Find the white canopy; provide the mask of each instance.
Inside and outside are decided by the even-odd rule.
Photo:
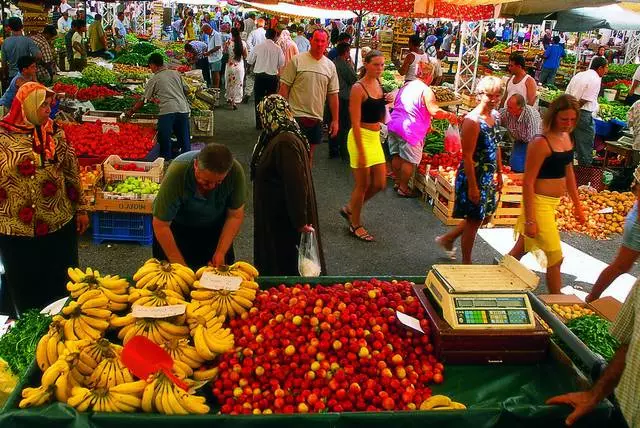
[[[344,19],[355,18],[357,15],[351,11],[343,10],[333,10],[309,7],[289,3],[281,2],[274,4],[257,3],[245,1],[239,1],[239,3],[249,6],[258,10],[276,15],[300,18],[338,19]]]

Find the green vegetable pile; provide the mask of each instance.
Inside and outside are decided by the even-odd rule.
[[[88,65],[82,72],[83,78],[92,84],[106,85],[111,84],[117,84],[118,82],[117,74],[107,68],[96,65]]]
[[[632,79],[635,72],[639,65],[637,64],[609,64],[608,69],[608,76],[611,77],[616,76],[617,78],[621,78]]]
[[[86,79],[82,78],[61,77],[55,80],[55,82],[57,82],[65,84],[75,85],[76,86],[80,89],[86,88],[92,85],[92,83]]]
[[[142,66],[147,65],[148,61],[145,56],[138,53],[125,53],[115,58],[114,63],[124,64],[131,65]]]
[[[61,37],[57,37],[54,41],[54,48],[57,50],[65,50],[66,48],[65,40],[64,37],[60,36]]]
[[[432,155],[444,152],[444,137],[445,133],[449,126],[449,122],[445,120],[440,120],[434,119],[431,123],[431,128],[425,139],[425,145],[423,151],[431,155]]]
[[[608,362],[611,360],[619,345],[618,341],[609,333],[611,323],[597,315],[586,315],[571,320],[566,324],[569,329],[592,351],[602,356]]]
[[[547,88],[540,93],[540,99],[549,103],[553,101],[560,96],[566,92],[564,91],[555,89]]]
[[[126,43],[129,45],[134,45],[138,43],[139,43],[139,39],[137,38],[135,34],[129,33],[125,36]]]
[[[504,42],[500,42],[498,43],[489,49],[487,49],[487,52],[490,53],[495,53],[503,51],[507,48],[508,48],[509,44]]]
[[[576,61],[577,57],[575,54],[571,53],[567,53],[562,61],[570,64],[574,64]]]
[[[130,53],[139,54],[143,56],[146,56],[152,53],[157,50],[157,47],[151,43],[144,41],[142,41],[138,43],[133,45],[130,49],[128,49]]]
[[[623,122],[627,122],[627,116],[630,106],[627,106],[615,101],[609,101],[604,98],[598,98],[599,106],[598,116],[601,120],[606,121],[613,119],[617,119]]]
[[[385,70],[381,76],[383,91],[386,93],[391,92],[396,89],[400,87],[400,84],[396,80],[392,71]]]
[[[38,310],[30,310],[22,314],[22,315],[8,332],[0,338],[0,357],[4,359],[13,373],[22,378],[33,361],[37,344],[39,340],[47,330],[51,321],[51,316],[41,314]]]
[[[137,100],[137,97],[127,97],[125,98],[112,96],[114,97],[108,97],[97,99],[92,101],[92,104],[96,110],[103,111],[127,111],[134,105]],[[158,114],[159,108],[157,104],[153,103],[146,103],[138,111],[139,113],[154,114]]]

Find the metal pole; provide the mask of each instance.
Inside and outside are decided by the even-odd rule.
[[[143,32],[146,36],[147,32],[146,23],[147,22],[146,17],[147,15],[146,10],[146,6],[147,2],[145,1],[143,1]]]
[[[360,36],[362,23],[362,18],[364,15],[364,13],[361,9],[359,12],[355,12],[358,18],[358,22],[356,32],[356,37],[355,41],[356,45],[356,50],[355,54],[354,67],[357,73],[357,71],[360,40]]]
[[[578,32],[578,41],[576,47],[576,60],[574,64],[574,68],[572,77],[575,76],[575,75],[577,71],[577,66],[578,62],[580,59],[581,37],[581,33],[579,32]]]

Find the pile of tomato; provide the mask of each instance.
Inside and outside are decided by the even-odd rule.
[[[428,384],[443,382],[444,367],[433,355],[433,346],[430,342],[430,324],[419,301],[413,294],[411,282],[372,280],[326,286],[296,285],[288,288],[283,285],[260,292],[252,309],[241,317],[229,321],[237,344],[236,352],[224,353],[219,364],[219,376],[213,385],[213,392],[221,405],[221,412],[227,414],[251,414],[400,410],[414,410],[432,394]],[[399,323],[396,310],[418,319],[424,335]]]
[[[94,85],[84,88],[80,88],[75,85],[58,82],[53,85],[53,90],[58,93],[66,93],[69,97],[77,99],[80,101],[88,101],[104,97],[120,95],[120,92],[111,89],[105,86]]]
[[[439,169],[457,169],[462,159],[462,152],[452,153],[445,152],[432,155],[426,153],[422,153],[422,158],[420,163],[418,166],[418,170],[422,175],[426,175],[427,168],[430,164],[430,170],[435,171]]]
[[[118,123],[119,133],[112,129],[103,130],[102,122],[98,121],[94,123],[68,124],[62,125],[67,141],[71,143],[78,156],[87,156],[104,157],[114,154],[124,159],[140,160],[146,157],[153,147],[155,142],[155,129],[128,123]]]

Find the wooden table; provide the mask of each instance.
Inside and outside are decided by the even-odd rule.
[[[614,153],[623,157],[624,161],[623,163],[625,167],[629,167],[633,160],[634,149],[630,146],[618,144],[617,142],[613,141],[605,141],[605,153],[603,163],[603,167],[607,166],[609,152]]]

